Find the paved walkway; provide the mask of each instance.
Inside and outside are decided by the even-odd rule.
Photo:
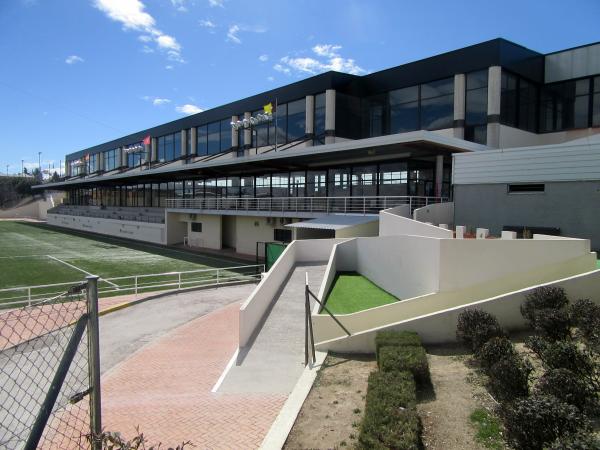
[[[291,392],[304,369],[304,352],[305,276],[308,271],[310,289],[317,294],[326,269],[324,263],[297,265],[289,276],[284,288],[269,313],[260,331],[245,351],[241,351],[235,366],[229,371],[218,391],[224,393],[233,393],[248,392],[282,394],[286,396]]]
[[[259,446],[285,400],[286,394],[236,394],[212,393],[211,391],[238,345],[239,301],[206,315],[192,320],[143,347],[132,356],[103,375],[103,425],[106,430],[118,430],[125,436],[133,436],[137,425],[151,443],[163,442],[163,447],[173,446],[185,440],[190,440],[200,449],[251,449]]]

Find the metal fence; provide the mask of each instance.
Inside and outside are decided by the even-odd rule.
[[[100,406],[98,329],[96,277],[88,277],[87,283],[80,283],[69,288],[65,292],[31,306],[0,312],[0,449],[74,449],[91,447],[86,436],[99,433],[101,429]],[[97,441],[93,447],[98,448]]]
[[[219,210],[273,212],[323,213],[328,214],[332,213],[365,214],[376,213],[381,210],[403,205],[409,205],[412,211],[417,208],[426,206],[430,204],[449,201],[444,197],[408,196],[354,196],[350,197],[275,197],[253,198],[171,198],[166,200],[167,208],[176,209]]]
[[[98,292],[100,297],[134,294],[134,295],[158,291],[173,290],[181,290],[205,287],[218,286],[239,283],[260,281],[261,273],[265,271],[265,264],[256,264],[221,268],[200,269],[198,270],[135,275],[109,278],[99,278],[98,283]],[[0,289],[0,308],[13,308],[25,306],[31,306],[57,296],[69,288],[74,282],[29,286]]]

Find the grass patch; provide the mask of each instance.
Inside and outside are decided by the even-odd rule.
[[[355,272],[337,274],[333,283],[332,288],[326,300],[326,307],[334,314],[348,314],[400,301],[397,298],[380,288],[365,277]],[[323,310],[322,313],[327,314]]]
[[[502,427],[500,421],[486,410],[482,408],[479,408],[472,412],[469,419],[476,429],[476,440],[486,448],[496,450],[501,450],[505,448],[504,442],[502,436]]]

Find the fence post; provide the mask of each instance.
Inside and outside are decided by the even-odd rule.
[[[86,293],[87,299],[88,323],[88,347],[89,369],[90,395],[90,428],[92,439],[92,450],[101,450],[102,442],[98,439],[102,432],[101,413],[100,361],[99,334],[98,311],[98,276],[91,275],[86,277],[87,283]]]
[[[181,290],[181,272],[178,272],[178,290]]]
[[[134,278],[134,293],[137,297],[138,289],[138,278],[136,275]]]
[[[220,271],[221,270],[217,269],[217,285],[219,284],[219,280],[220,278],[219,273],[220,275]]]
[[[31,306],[31,287],[29,287],[27,288],[28,292],[28,306]]]

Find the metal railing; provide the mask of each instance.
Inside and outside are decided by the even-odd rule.
[[[279,197],[245,198],[172,198],[166,199],[166,206],[170,209],[221,210],[238,211],[281,212],[316,213],[333,213],[360,214],[375,213],[381,210],[403,205],[409,205],[412,210],[431,204],[448,201],[447,197],[409,196],[355,196],[351,197]]]
[[[128,211],[122,211],[118,208],[92,209],[86,206],[66,205],[60,205],[48,210],[48,213],[60,215],[87,217],[107,219],[133,221],[137,222],[154,223],[160,224],[164,223],[164,215],[156,212],[152,213],[143,212],[144,208],[140,207],[138,212],[131,210],[135,207],[128,207]]]
[[[259,281],[265,269],[265,264],[247,265],[186,271],[136,275],[98,279],[98,293],[100,297],[131,294],[135,295],[157,291],[174,290],[178,291],[195,288],[226,285],[235,283]],[[26,286],[0,289],[0,308],[16,308],[35,305],[58,295],[75,283],[70,282],[31,286]]]

